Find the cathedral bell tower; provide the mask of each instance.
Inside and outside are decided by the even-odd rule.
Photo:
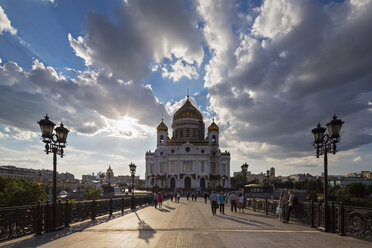
[[[162,121],[158,126],[157,129],[157,145],[167,145],[168,137],[168,128],[163,121],[163,118]]]

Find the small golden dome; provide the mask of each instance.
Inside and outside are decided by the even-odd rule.
[[[163,119],[162,121],[157,127],[157,131],[166,131],[167,132],[168,131],[168,127],[164,124]]]
[[[213,121],[209,127],[208,126],[208,131],[219,131],[219,128],[214,121],[214,118]]]
[[[178,119],[187,118],[192,118],[196,119],[203,120],[203,117],[199,110],[195,108],[189,100],[189,97],[187,97],[187,99],[184,105],[178,110],[176,112],[173,117],[173,121]]]

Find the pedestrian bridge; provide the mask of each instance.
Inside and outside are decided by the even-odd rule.
[[[73,224],[69,227],[59,231],[46,233],[39,236],[31,235],[0,243],[0,247],[84,247],[88,248],[103,247],[190,247],[268,247],[298,248],[303,247],[351,247],[356,248],[363,247],[370,248],[372,243],[354,238],[341,236],[330,233],[326,233],[302,224],[291,222],[287,224],[282,223],[275,217],[247,210],[243,213],[231,212],[228,205],[225,209],[225,215],[221,215],[217,210],[217,215],[212,216],[210,204],[205,204],[203,199],[199,198],[197,203],[182,197],[179,203],[164,201],[162,209],[156,209],[152,206],[145,206],[134,212],[114,213],[111,217],[103,216],[93,221],[87,221]]]

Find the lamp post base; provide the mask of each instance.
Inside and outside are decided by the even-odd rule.
[[[131,199],[131,209],[134,210],[135,210],[136,206],[135,208],[135,198],[132,194]]]

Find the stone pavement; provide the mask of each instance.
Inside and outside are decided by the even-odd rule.
[[[85,248],[122,247],[159,247],[163,248],[186,247],[278,247],[288,248],[311,247],[317,248],[326,247],[351,247],[355,248],[364,247],[372,247],[372,243],[347,237],[341,237],[336,234],[325,233],[300,224],[294,223],[287,224],[281,223],[275,218],[249,211],[245,213],[232,213],[226,208],[226,215],[220,215],[212,216],[209,203],[205,204],[203,199],[199,198],[197,202],[187,201],[182,197],[180,203],[176,203],[168,201],[163,203],[163,209],[159,210],[152,207],[146,207],[123,216],[116,214],[109,221],[106,216],[95,222],[87,221],[63,230],[38,236],[30,236],[11,241],[0,243],[2,247],[81,247]]]

